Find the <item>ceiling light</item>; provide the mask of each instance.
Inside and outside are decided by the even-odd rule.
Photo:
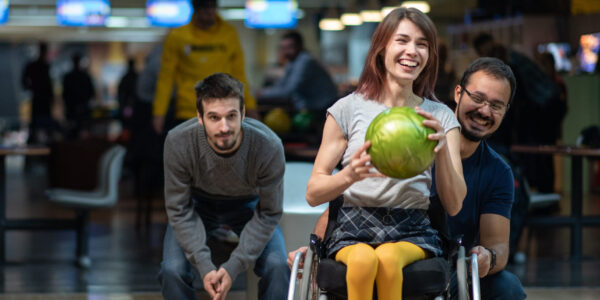
[[[362,24],[363,22],[361,17],[360,14],[356,13],[343,13],[340,19],[342,23],[346,26],[357,26]]]
[[[383,18],[380,10],[364,10],[360,12],[360,15],[364,23],[365,22],[381,22]]]
[[[400,6],[386,6],[381,9],[381,14],[384,19],[390,12],[399,7]]]
[[[429,13],[430,11],[430,6],[428,2],[424,1],[404,1],[401,6],[404,7],[410,7],[415,8],[419,10],[424,13]]]
[[[324,18],[319,21],[319,27],[321,30],[330,31],[339,31],[344,29],[345,28],[344,24],[340,21],[339,16],[339,14],[337,10],[337,6],[330,6],[327,11],[324,17]]]
[[[363,8],[360,12],[360,15],[364,23],[365,22],[380,22],[383,18],[380,10],[380,6],[379,1],[375,0],[370,0],[365,4],[364,4]]]
[[[346,6],[340,18],[340,19],[344,25],[349,26],[357,26],[362,25],[363,21],[360,15],[355,1],[351,0],[346,2]]]
[[[319,27],[321,30],[328,31],[339,31],[344,29],[345,27],[343,23],[338,19],[332,18],[324,18],[319,21]]]

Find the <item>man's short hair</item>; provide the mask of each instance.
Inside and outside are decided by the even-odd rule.
[[[241,82],[230,75],[225,73],[214,73],[203,80],[196,82],[195,89],[197,99],[196,104],[197,109],[201,116],[203,116],[203,102],[213,101],[219,99],[232,98],[238,98],[240,101],[240,113],[244,107],[244,86]]]
[[[499,79],[505,79],[509,82],[511,90],[509,101],[508,103],[510,104],[514,97],[516,89],[516,80],[514,75],[510,67],[499,59],[490,57],[481,57],[472,62],[467,68],[464,73],[459,83],[460,86],[464,88],[469,82],[471,75],[479,71],[483,71],[487,74]]]
[[[192,6],[194,9],[195,10],[201,8],[210,8],[217,7],[217,0],[192,0]]]
[[[289,31],[282,36],[282,40],[285,39],[289,39],[293,40],[295,45],[296,45],[297,49],[301,49],[300,50],[304,49],[303,41],[303,37],[302,36],[298,31],[292,30],[293,31]]]

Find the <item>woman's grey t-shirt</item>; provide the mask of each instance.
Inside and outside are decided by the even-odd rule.
[[[344,191],[344,206],[386,207],[412,209],[427,209],[429,205],[429,199],[431,183],[431,165],[425,171],[411,178],[399,180],[390,177],[380,178],[369,178],[356,182]],[[371,121],[380,113],[390,107],[379,102],[365,99],[361,94],[353,93],[337,101],[327,111],[334,118],[341,129],[348,143],[342,159],[342,166],[348,165],[351,156],[364,144],[366,131]],[[446,132],[460,126],[454,114],[445,104],[425,99],[420,108],[430,113],[440,121]]]

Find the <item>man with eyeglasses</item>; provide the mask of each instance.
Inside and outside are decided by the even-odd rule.
[[[497,130],[509,108],[515,93],[516,80],[509,66],[495,58],[484,57],[476,60],[468,66],[454,92],[454,99],[457,104],[455,113],[461,126],[461,156],[465,180],[468,190],[461,211],[455,216],[448,216],[448,225],[452,236],[462,235],[463,245],[473,253],[477,253],[482,299],[524,299],[526,296],[518,278],[504,269],[508,260],[511,210],[514,197],[514,183],[513,174],[508,164],[484,140]],[[456,297],[456,276],[454,276],[451,288],[452,297]],[[431,189],[432,196],[436,193],[435,179]]]
[[[454,91],[454,99],[457,104],[455,111],[458,120],[461,125],[461,156],[467,192],[461,211],[454,217],[447,218],[451,236],[462,235],[463,246],[478,255],[478,262],[482,299],[524,299],[526,296],[520,281],[514,274],[504,270],[508,260],[509,250],[510,214],[514,196],[514,187],[513,174],[508,164],[484,140],[494,133],[500,125],[514,96],[516,81],[510,67],[498,59],[486,57],[477,59],[468,67]],[[327,224],[328,210],[318,220],[314,233],[323,237]],[[453,276],[451,287],[451,299],[457,298],[456,276]],[[292,262],[297,251],[306,251],[305,247],[288,253],[288,265]],[[437,194],[434,181],[431,188],[431,195]]]

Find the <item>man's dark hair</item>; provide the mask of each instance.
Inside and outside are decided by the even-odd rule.
[[[45,42],[41,42],[38,44],[38,48],[39,52],[38,55],[40,59],[46,58],[45,57],[46,53],[47,55],[48,49],[48,44]]]
[[[481,46],[489,42],[493,42],[494,41],[493,36],[488,33],[482,32],[483,33],[479,33],[473,40],[473,47],[478,51]]]
[[[499,59],[490,57],[481,57],[472,62],[467,68],[462,77],[459,84],[463,89],[469,82],[471,75],[479,71],[483,71],[487,74],[499,79],[505,79],[509,82],[511,90],[509,101],[508,103],[510,104],[514,97],[516,89],[516,80],[514,75],[510,67]]]
[[[201,8],[210,8],[217,7],[217,0],[192,0],[192,6],[194,10]]]
[[[82,57],[83,56],[79,53],[74,53],[71,57],[72,62],[73,64],[73,68],[79,68]]]
[[[289,39],[293,40],[295,45],[296,45],[297,49],[303,50],[304,48],[303,42],[303,38],[301,34],[297,31],[289,31],[283,35],[282,38],[283,39]]]
[[[195,89],[197,99],[196,104],[197,109],[201,117],[203,116],[203,102],[213,101],[219,99],[229,98],[234,97],[240,99],[240,112],[242,112],[244,105],[244,98],[243,93],[244,87],[241,82],[230,75],[225,73],[214,73],[203,80],[196,82]]]

